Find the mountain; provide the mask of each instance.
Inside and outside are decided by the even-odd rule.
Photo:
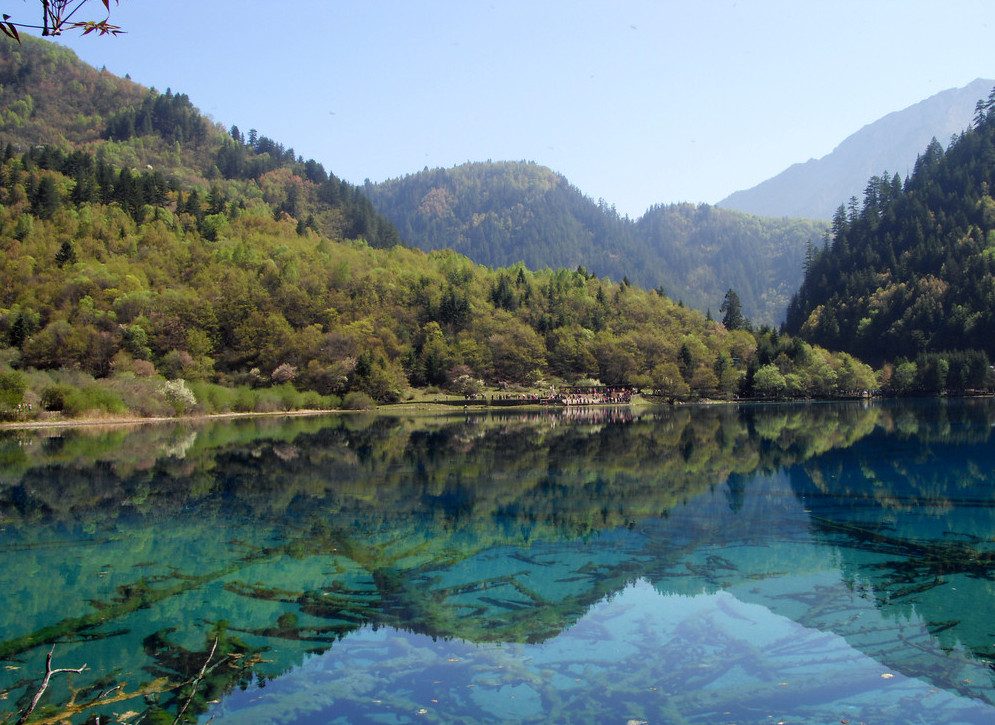
[[[992,80],[978,79],[963,88],[946,90],[907,108],[890,114],[864,127],[847,138],[827,156],[793,165],[778,175],[750,189],[735,192],[716,204],[720,207],[761,215],[830,219],[837,208],[852,196],[862,198],[866,181],[873,175],[889,172],[905,177],[911,171],[917,155],[934,137],[945,143],[970,125],[978,99],[986,97],[995,84]]]
[[[728,329],[659,292],[574,269],[489,268],[448,249],[428,253],[399,244],[398,232],[361,191],[256,130],[224,129],[206,120],[184,94],[147,89],[83,65],[69,50],[29,37],[0,48],[0,420],[61,414],[162,416],[191,412],[266,411],[399,401],[414,387],[436,387],[467,394],[492,386],[566,385],[596,377],[606,385],[650,387],[671,396],[751,394],[754,390],[835,395],[822,371],[845,368],[871,379],[870,368],[767,332]],[[584,238],[617,234],[619,259],[634,225],[585,200],[553,174],[524,166],[512,185],[519,198],[540,197],[565,207],[559,215],[538,213],[536,204],[496,198],[491,217],[478,210],[498,190],[482,184],[474,196],[420,195],[430,218],[476,218],[483,225],[532,228],[534,241]],[[775,359],[792,373],[791,383],[759,374]]]
[[[8,147],[5,157],[30,150],[44,168],[64,163],[73,152],[94,156],[102,164],[153,178],[162,186],[187,192],[197,189],[204,198],[213,189],[218,203],[226,185],[250,181],[265,191],[268,203],[333,237],[365,237],[372,246],[389,247],[398,242],[397,232],[355,187],[329,174],[314,160],[305,161],[280,143],[251,131],[248,143],[236,127],[226,134],[194,108],[185,94],[152,90],[82,63],[71,50],[25,35],[20,43],[0,42],[0,136]],[[88,179],[75,187],[77,202],[88,188],[89,175],[70,161],[71,177],[77,172]],[[132,211],[140,213],[144,205],[134,196]]]
[[[652,284],[655,278],[674,296],[678,296],[697,309],[718,310],[717,299],[721,301],[728,290],[733,289],[741,300],[744,314],[756,324],[779,325],[790,297],[801,282],[806,251],[822,239],[828,228],[823,223],[802,219],[761,217],[702,204],[655,205],[635,222],[636,242],[653,263],[633,276],[644,284]]]
[[[820,239],[827,228],[823,223],[789,219],[769,219],[703,205],[680,204],[655,206],[636,222],[618,215],[614,208],[585,196],[560,175],[536,163],[524,162],[470,163],[448,169],[433,169],[362,187],[377,209],[395,224],[403,240],[423,250],[454,249],[481,264],[499,266],[523,262],[529,269],[582,267],[602,277],[625,279],[647,288],[664,288],[669,296],[700,310],[717,309],[728,289],[733,288],[739,294],[745,314],[759,324],[779,324],[790,293],[800,284],[805,250]]]
[[[403,239],[423,250],[451,249],[489,266],[506,265],[521,261],[530,269],[589,266],[602,275],[622,279],[628,267],[648,264],[648,259],[623,260],[621,254],[634,250],[632,226],[604,203],[596,204],[558,174],[533,162],[473,162],[449,169],[432,169],[378,184],[366,183],[364,191],[378,209],[393,221]]]
[[[979,102],[975,124],[955,139],[946,150],[935,140],[924,149],[904,185],[897,175],[870,178],[862,205],[839,210],[834,217],[832,243],[809,256],[804,282],[789,307],[785,329],[809,340],[880,363],[889,360],[902,362],[903,376],[928,368],[934,387],[975,388],[988,374],[988,359],[995,354],[995,200],[991,196],[995,178],[995,94],[993,90],[987,101]]]

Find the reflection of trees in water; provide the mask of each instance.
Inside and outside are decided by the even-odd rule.
[[[267,625],[230,624],[227,629],[259,646],[281,640],[292,652],[321,649],[362,625],[395,626],[441,637],[457,635],[474,641],[541,641],[575,621],[594,603],[643,575],[659,582],[699,543],[643,536],[617,559],[563,568],[555,555],[519,552],[521,569],[508,574],[446,583],[446,573],[460,562],[506,546],[557,540],[567,547],[602,533],[658,518],[720,484],[732,511],[741,511],[748,493],[748,476],[805,463],[817,488],[824,494],[842,481],[845,491],[867,489],[867,470],[848,476],[823,475],[837,450],[842,457],[878,429],[912,435],[908,408],[864,404],[663,409],[616,420],[592,420],[583,425],[513,414],[416,420],[382,417],[293,419],[287,427],[256,421],[201,426],[195,432],[180,426],[94,433],[67,432],[40,444],[23,433],[0,440],[0,455],[16,463],[1,474],[0,505],[12,539],[30,548],[37,521],[69,523],[77,531],[94,523],[111,530],[140,522],[167,527],[175,511],[192,510],[200,526],[229,527],[242,539],[236,564],[208,573],[184,572],[183,553],[170,562],[172,573],[136,579],[105,602],[93,602],[93,613],[61,621],[49,637],[38,631],[0,645],[9,656],[58,639],[114,635],[112,623],[127,614],[225,577],[225,597],[278,606]],[[928,455],[929,446],[987,440],[991,409],[974,403],[941,407],[939,415],[921,416],[922,443],[909,438],[918,456]],[[241,567],[278,560],[306,562],[316,557],[345,562],[322,587],[286,588],[232,577]],[[909,588],[942,576],[943,567],[960,562],[961,571],[991,577],[990,554],[974,550],[973,570],[965,571],[963,541],[911,565],[895,544],[892,580],[908,579]],[[691,565],[681,576],[697,576],[717,587],[724,579],[747,576],[719,557]],[[933,498],[940,484],[909,464],[890,464],[910,490]],[[848,545],[881,554],[866,531],[825,530]],[[243,522],[283,541],[261,544],[262,533],[245,531]],[[168,637],[158,639],[154,651],[166,656],[171,650]],[[288,653],[274,665],[277,671],[296,656]],[[908,491],[893,491],[893,500],[910,500]],[[555,596],[535,582],[555,584]]]
[[[730,473],[772,469],[806,459],[835,445],[846,445],[873,428],[879,417],[878,409],[863,410],[856,405],[759,409],[730,407],[664,409],[629,421],[579,427],[563,423],[554,427],[513,415],[406,420],[381,416],[359,421],[352,417],[292,419],[285,428],[270,422],[241,421],[199,426],[195,441],[183,426],[143,426],[134,431],[67,431],[60,434],[58,446],[27,444],[16,436],[0,438],[0,452],[22,462],[0,474],[0,506],[6,521],[35,519],[72,521],[101,512],[103,522],[117,518],[149,517],[196,506],[204,515],[220,515],[237,506],[243,514],[281,515],[302,501],[335,503],[342,498],[365,503],[371,485],[376,486],[378,507],[410,507],[448,490],[472,485],[475,508],[494,511],[525,492],[547,484],[550,477],[574,484],[595,474],[605,494],[615,485],[630,499],[642,480],[654,496],[684,487],[686,494],[724,480]],[[182,446],[183,458],[173,455]]]

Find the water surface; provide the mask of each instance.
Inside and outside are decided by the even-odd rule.
[[[900,403],[575,411],[571,416],[542,413],[419,418],[353,416],[7,434],[0,438],[0,599],[0,683],[8,712],[22,709],[38,687],[50,649],[55,667],[89,667],[82,675],[58,676],[43,701],[53,710],[148,687],[148,694],[74,715],[73,723],[98,714],[135,722],[184,709],[184,720],[221,723],[616,722],[645,723],[982,723],[995,717],[995,623],[992,429],[995,407],[986,399]]]

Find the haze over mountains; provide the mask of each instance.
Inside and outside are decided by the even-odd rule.
[[[995,84],[993,80],[977,79],[965,87],[945,90],[909,107],[892,113],[864,127],[844,140],[828,155],[793,165],[778,175],[752,188],[736,192],[715,204],[720,207],[765,216],[786,216],[829,220],[840,205],[846,203],[852,195],[861,200],[868,179],[883,172],[896,173],[903,179],[910,173],[917,157],[934,137],[945,146],[971,124],[977,101],[986,97]]]

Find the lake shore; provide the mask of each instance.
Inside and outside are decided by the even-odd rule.
[[[374,409],[364,410],[329,409],[310,409],[283,411],[206,413],[168,417],[112,416],[84,416],[77,418],[61,418],[56,414],[46,413],[50,418],[18,421],[7,421],[0,424],[0,430],[30,430],[84,427],[117,426],[132,426],[150,424],[208,421],[264,417],[297,417],[327,415],[372,413],[377,414],[440,414],[462,411],[465,407],[461,400],[422,399],[378,406]],[[472,405],[473,410],[486,411],[517,409],[547,409],[553,407],[560,409],[564,407],[530,403],[513,406]],[[585,407],[610,407],[622,405],[633,407],[645,407],[659,404],[637,395],[631,402],[624,404],[615,403],[593,404]]]
[[[179,422],[189,422],[260,417],[295,417],[362,412],[366,411],[326,410],[296,410],[294,411],[245,412],[236,412],[201,414],[167,417],[111,416],[84,417],[67,419],[66,418],[41,420],[9,421],[0,423],[0,430],[15,430],[107,426],[122,426]]]
[[[594,403],[573,406],[553,405],[528,400],[514,405],[497,405],[476,403],[467,405],[459,398],[445,399],[427,396],[403,402],[380,405],[372,409],[351,410],[343,409],[307,409],[283,411],[202,413],[169,417],[111,416],[84,416],[77,418],[61,418],[59,414],[45,413],[50,418],[18,421],[8,421],[0,423],[0,430],[30,430],[84,427],[117,426],[134,426],[148,424],[209,421],[231,419],[273,417],[294,417],[369,413],[393,415],[414,414],[443,414],[473,410],[483,412],[521,410],[614,407],[621,406],[639,408],[662,406],[709,405],[722,405],[754,403],[804,402],[799,400],[760,399],[756,398],[720,399],[706,398],[672,402],[665,398],[636,394],[628,403]],[[854,397],[853,400],[866,400],[871,398]]]

